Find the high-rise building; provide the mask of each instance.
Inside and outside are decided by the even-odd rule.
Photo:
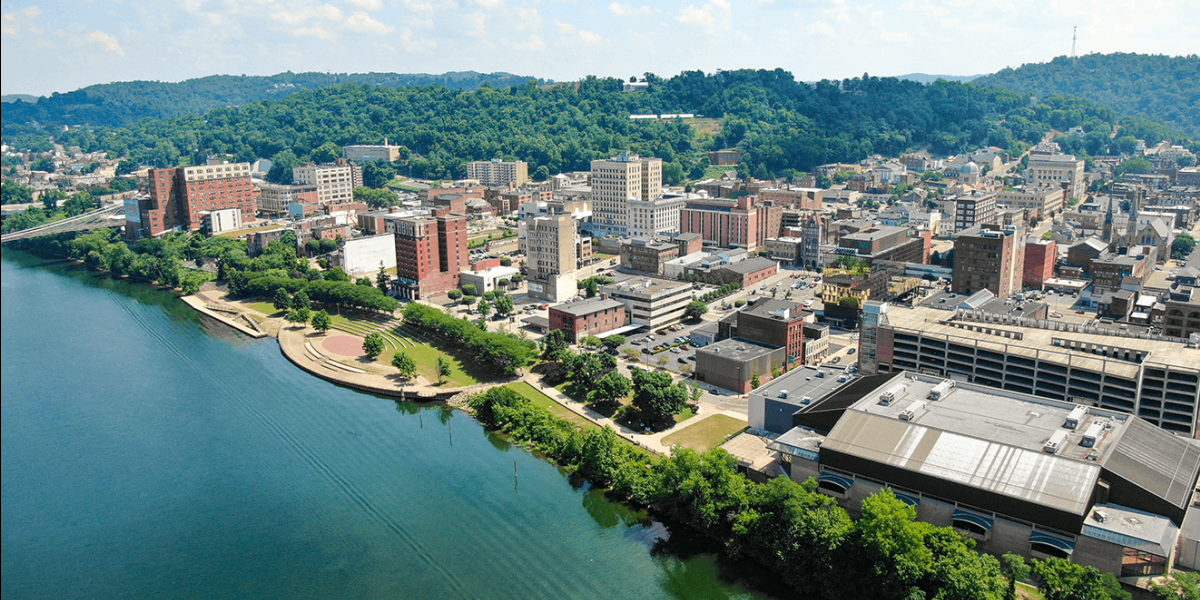
[[[1027,238],[1025,245],[1023,264],[1023,285],[1033,287],[1041,291],[1047,279],[1053,277],[1055,264],[1057,260],[1057,243],[1053,240],[1045,240],[1034,238]]]
[[[528,164],[524,161],[503,161],[499,159],[493,159],[489,161],[472,161],[467,164],[467,179],[473,179],[479,181],[483,185],[493,187],[520,187],[529,181],[528,172]]]
[[[1062,187],[1069,194],[1069,198],[1083,198],[1086,185],[1084,173],[1084,161],[1074,156],[1049,152],[1043,152],[1035,150],[1030,153],[1025,178],[1027,184],[1041,186],[1052,184],[1057,185],[1066,184]]]
[[[680,214],[687,198],[681,194],[663,194],[654,200],[629,200],[628,205],[629,215],[627,236],[653,236],[661,234],[678,232],[680,227]]]
[[[596,160],[591,162],[591,183],[593,206],[592,231],[601,235],[613,234],[626,237],[630,231],[630,201],[652,204],[663,196],[662,185],[662,160],[657,158],[641,158],[626,151],[609,160]]]
[[[293,179],[296,184],[317,186],[317,202],[322,205],[327,204],[349,202],[353,200],[353,188],[362,186],[362,169],[344,159],[340,159],[334,163],[321,164],[307,163],[293,168]]]
[[[972,294],[982,289],[987,289],[999,297],[1004,298],[1014,295],[1022,289],[1024,274],[1025,236],[1023,230],[1012,228],[1001,229],[995,226],[986,226],[981,228],[973,228],[960,233],[955,239],[954,250],[954,271],[952,288],[955,293]]]
[[[576,283],[573,273],[578,267],[577,256],[578,230],[577,221],[571,214],[561,213],[527,217],[525,224],[526,237],[525,246],[527,255],[526,262],[529,294],[535,297],[555,301],[562,301],[575,295]]]
[[[204,214],[211,211],[234,208],[241,209],[242,218],[253,218],[257,210],[257,203],[260,193],[250,180],[250,163],[229,163],[213,159],[207,165],[150,170],[148,179],[149,195],[138,200],[136,206],[131,202],[127,204],[126,238],[133,240],[143,237],[156,236],[174,229],[195,230],[200,228]]]
[[[680,214],[680,231],[687,233],[695,233],[701,235],[705,243],[728,248],[744,248],[750,251],[758,249],[758,230],[760,218],[759,212],[751,205],[752,197],[744,196],[735,200],[713,199],[692,199],[687,202]]]
[[[994,223],[996,214],[996,194],[976,192],[969,194],[961,195],[956,198],[955,209],[955,231],[961,231],[977,225],[982,225]]]
[[[307,204],[317,204],[317,185],[296,185],[274,184],[259,180],[255,180],[255,186],[260,190],[260,197],[258,207],[260,211],[270,214],[288,214],[289,205],[296,203]]]
[[[391,219],[387,223],[388,232],[395,235],[397,277],[396,284],[397,291],[402,298],[420,299],[442,294],[458,286],[459,273],[469,267],[469,257],[465,215],[450,213],[448,208],[434,209],[432,217],[419,216]]]

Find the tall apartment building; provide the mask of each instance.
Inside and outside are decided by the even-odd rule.
[[[629,217],[627,235],[632,236],[652,236],[665,233],[678,232],[680,227],[680,212],[686,202],[685,196],[678,194],[663,194],[658,198],[651,200],[632,200],[628,202]]]
[[[493,159],[489,161],[472,161],[467,164],[467,179],[473,179],[479,181],[483,185],[491,187],[521,187],[529,181],[528,172],[528,164],[524,161],[503,161],[499,159]]]
[[[562,301],[576,294],[576,280],[573,274],[578,267],[578,228],[576,219],[570,214],[558,213],[531,217],[525,220],[526,241],[525,239],[527,277],[529,294],[535,297],[555,301]]]
[[[1084,172],[1084,161],[1072,155],[1035,151],[1030,152],[1025,178],[1027,185],[1058,185],[1065,184],[1065,189],[1070,198],[1084,198],[1086,183]]]
[[[657,158],[641,158],[626,151],[608,160],[595,160],[591,162],[591,183],[593,206],[592,231],[600,235],[614,234],[623,237],[629,235],[631,217],[629,204],[633,201],[652,204],[663,196],[662,185],[662,160]]]
[[[295,184],[308,185],[315,185],[317,189],[317,202],[322,205],[327,204],[349,202],[353,200],[353,188],[362,186],[362,168],[352,164],[344,159],[340,159],[336,163],[322,164],[306,163],[293,168],[293,179]]]
[[[751,205],[752,197],[744,196],[734,200],[712,199],[695,199],[687,201],[680,214],[680,230],[685,233],[695,233],[701,235],[705,243],[730,248],[743,248],[752,251],[758,248],[758,232],[760,217],[759,212]]]
[[[269,183],[261,180],[255,180],[255,186],[260,190],[260,197],[257,208],[264,213],[273,214],[287,214],[289,210],[288,206],[294,203],[307,204],[314,204],[318,203],[317,185],[296,184],[290,185]]]
[[[346,160],[354,162],[383,161],[386,162],[393,162],[400,159],[399,146],[387,145],[385,139],[385,144],[381,145],[351,145],[343,147],[343,153]]]
[[[397,276],[395,286],[400,297],[415,300],[442,294],[458,286],[460,271],[469,269],[469,257],[467,237],[466,216],[459,214],[453,214],[446,208],[435,209],[431,217],[419,216],[391,219],[387,220],[387,232],[395,235],[395,245]]]
[[[199,229],[206,212],[234,208],[241,209],[243,218],[254,218],[260,193],[251,180],[249,163],[230,163],[211,160],[204,166],[182,167],[150,170],[148,178],[148,195],[126,203],[126,238],[130,240],[161,235],[167,231],[178,229],[190,231]]]
[[[994,223],[996,215],[996,200],[997,194],[976,192],[969,194],[958,196],[955,203],[955,231],[961,231],[974,226]]]
[[[1047,280],[1053,277],[1055,265],[1057,260],[1057,243],[1053,240],[1045,240],[1031,237],[1026,239],[1023,263],[1023,285],[1041,290]]]
[[[998,297],[1006,298],[1015,294],[1022,289],[1024,274],[1025,236],[1023,230],[1014,228],[1001,229],[993,225],[963,231],[956,237],[954,247],[954,272],[952,286],[954,292],[970,295],[982,289],[988,289]]]
[[[1200,350],[1188,347],[1177,339],[1059,321],[990,314],[962,309],[948,310],[920,306],[910,309],[884,303],[868,303],[867,309],[880,313],[870,323],[864,318],[860,346],[859,369],[865,376],[902,369],[986,385],[995,388],[1136,414],[1162,428],[1196,437],[1200,392]],[[875,358],[869,362],[863,360],[868,354]]]

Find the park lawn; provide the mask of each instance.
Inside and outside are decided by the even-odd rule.
[[[445,380],[446,387],[461,387],[479,383],[478,379],[466,370],[459,359],[426,343],[421,343],[414,347],[404,347],[399,350],[383,352],[375,361],[390,366],[393,355],[402,352],[406,354],[416,362],[418,374],[425,377],[432,385],[438,381],[436,370],[437,358],[442,357],[449,361],[451,368],[451,373]]]
[[[530,400],[533,404],[544,408],[555,417],[572,423],[585,429],[592,429],[599,428],[596,424],[566,408],[525,381],[520,381],[504,386]]]
[[[617,255],[609,254],[598,252],[593,252],[593,258],[600,260],[607,260],[618,257]]]
[[[1017,582],[1017,594],[1018,600],[1044,600],[1044,596],[1039,589],[1031,585],[1021,582]],[[1007,580],[1003,583],[1007,584]]]
[[[283,316],[284,311],[277,310],[272,302],[255,302],[249,304],[249,307],[268,316]]]
[[[702,452],[720,445],[734,435],[746,429],[749,424],[745,422],[726,415],[714,415],[667,435],[662,439],[662,443],[668,447],[676,444]]]
[[[690,408],[686,408],[672,417],[676,425],[685,421],[695,416],[695,411]]]

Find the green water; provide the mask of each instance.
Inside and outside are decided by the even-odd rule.
[[[685,559],[652,548],[669,533],[663,526],[572,483],[552,465],[488,433],[462,413],[395,402],[339,388],[298,371],[280,355],[275,340],[248,341],[199,316],[169,294],[5,250],[1,263],[2,499],[0,522],[3,598],[742,598],[755,596],[719,577],[715,561],[705,554]]]

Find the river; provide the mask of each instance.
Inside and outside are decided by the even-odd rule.
[[[506,443],[464,415],[438,406],[417,406],[345,390],[303,373],[282,358],[275,340],[250,341],[196,314],[171,294],[5,250],[0,261],[2,381],[1,591],[4,599],[54,598],[754,598],[742,586],[722,580],[711,555],[681,556],[651,549],[667,529],[568,480],[554,465]]]

